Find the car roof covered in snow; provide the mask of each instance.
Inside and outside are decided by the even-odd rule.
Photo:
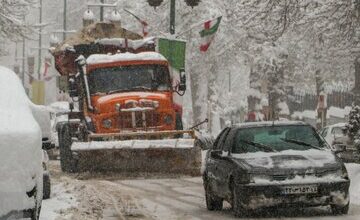
[[[247,128],[258,127],[275,126],[279,126],[296,125],[307,125],[311,126],[309,124],[301,121],[262,121],[260,122],[246,122],[233,125],[234,128]]]
[[[92,55],[87,58],[87,64],[92,65],[106,63],[118,62],[125,61],[137,61],[141,60],[148,61],[167,61],[165,57],[159,53],[155,52],[150,52],[132,53],[126,52],[128,53],[120,53],[112,55],[100,54],[96,54]]]

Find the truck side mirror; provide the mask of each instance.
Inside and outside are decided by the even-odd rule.
[[[180,82],[178,88],[179,91],[185,92],[186,90],[186,74],[184,69],[180,69]]]
[[[78,95],[78,90],[76,82],[75,77],[71,77],[70,79],[69,77],[69,96],[72,97],[77,97]]]

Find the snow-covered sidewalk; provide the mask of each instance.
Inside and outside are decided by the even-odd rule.
[[[350,178],[351,181],[350,186],[350,200],[351,204],[355,204],[360,205],[360,164],[352,163],[351,163],[346,164],[346,165]]]

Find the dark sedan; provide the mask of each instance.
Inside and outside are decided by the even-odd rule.
[[[320,206],[330,205],[333,214],[347,214],[349,207],[349,188],[350,182],[345,166],[331,150],[324,139],[318,135],[314,128],[307,124],[300,122],[262,122],[260,123],[246,123],[223,130],[216,139],[211,149],[207,152],[206,163],[203,178],[206,196],[206,205],[209,210],[221,210],[225,199],[232,205],[235,215],[246,215],[252,211],[263,208],[289,207],[293,206],[297,207]]]

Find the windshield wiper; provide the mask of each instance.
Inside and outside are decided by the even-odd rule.
[[[241,140],[241,142],[243,142],[247,144],[249,144],[255,147],[259,148],[263,150],[265,150],[265,152],[277,152],[277,151],[269,146],[259,143],[251,141]]]
[[[127,91],[138,90],[152,90],[151,88],[143,86],[137,86],[129,88],[124,88],[120,89],[112,90],[106,93],[107,94],[111,94],[121,92]]]
[[[136,89],[145,90],[153,90],[151,88],[144,86],[134,86],[136,87],[132,87],[132,89]]]
[[[132,89],[124,88],[126,89],[122,88],[124,89],[118,89],[109,91],[105,94],[111,94],[125,91],[129,91]]]
[[[92,95],[105,95],[107,93],[101,92],[96,92],[94,93],[90,94]]]
[[[305,142],[293,139],[279,138],[282,140],[289,143],[294,143],[299,145],[308,146],[315,149],[322,150],[321,148],[310,144]]]

